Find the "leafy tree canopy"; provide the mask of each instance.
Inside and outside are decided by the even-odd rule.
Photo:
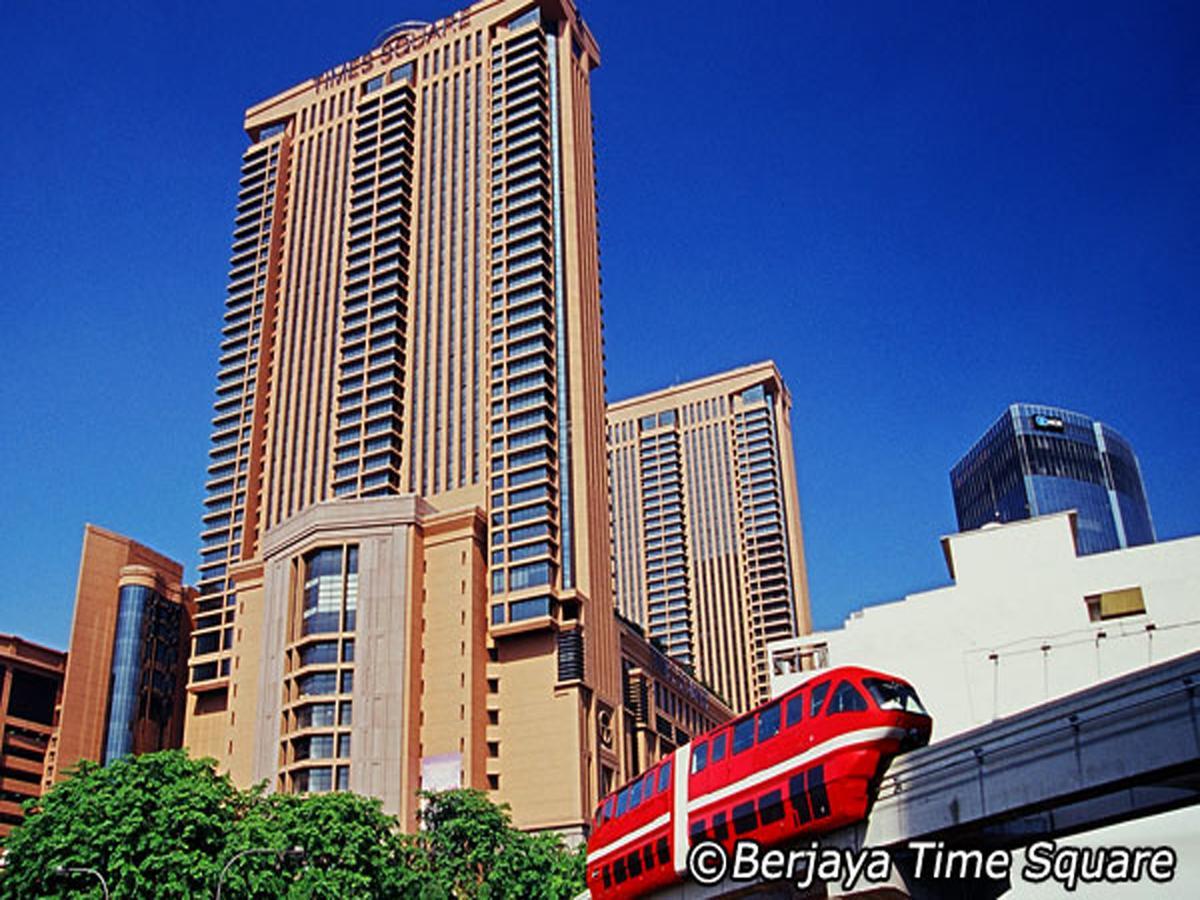
[[[121,759],[105,767],[84,761],[69,778],[40,798],[26,802],[26,819],[6,840],[7,860],[0,886],[0,897],[9,899],[50,896],[101,897],[99,882],[87,875],[54,875],[55,867],[92,868],[103,874],[114,897],[178,898],[207,895],[216,883],[217,867],[232,827],[244,812],[245,796],[234,788],[227,777],[217,775],[211,760],[191,760],[183,752],[171,751]]]
[[[7,864],[0,878],[0,899],[62,896],[99,898],[99,882],[84,874],[54,875],[56,867],[96,869],[105,876],[113,898],[211,897],[223,869],[222,898],[411,898],[417,900],[502,900],[509,898],[569,899],[584,889],[584,850],[570,851],[556,834],[528,835],[512,827],[507,807],[493,805],[481,791],[462,790],[422,794],[421,829],[417,835],[398,834],[395,819],[382,813],[379,801],[344,792],[305,796],[267,794],[263,786],[241,792],[207,760],[191,760],[180,750],[120,759],[106,767],[87,762],[45,796],[26,804],[27,818],[6,840]],[[304,848],[302,860],[286,853],[290,848]]]

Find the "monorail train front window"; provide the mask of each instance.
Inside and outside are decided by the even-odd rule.
[[[840,681],[833,693],[826,711],[827,716],[847,712],[860,712],[868,710],[868,705],[866,700],[858,690],[848,681]]]
[[[920,702],[914,689],[906,683],[900,681],[875,678],[864,678],[863,683],[880,709],[887,711],[902,711],[922,715],[928,715],[927,711]]]

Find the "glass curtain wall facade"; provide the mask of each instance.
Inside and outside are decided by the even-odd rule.
[[[1009,522],[1071,509],[1077,510],[1077,549],[1083,555],[1154,542],[1155,536],[1138,462],[1130,444],[1112,428],[1088,416],[1057,407],[1014,403],[952,469],[950,478],[960,530],[970,530],[991,522]]]
[[[116,628],[113,645],[106,732],[102,762],[107,763],[134,752],[137,729],[154,731],[147,744],[152,747],[167,746],[167,730],[177,718],[178,675],[181,661],[181,625],[184,610],[179,603],[167,600],[150,587],[128,583],[119,589]],[[148,741],[144,738],[140,743],[145,747]]]
[[[350,545],[342,547],[328,547],[308,553],[302,561],[303,587],[297,616],[293,616],[285,666],[282,753],[284,763],[280,776],[280,788],[294,793],[349,789],[355,639],[358,586],[358,547]]]

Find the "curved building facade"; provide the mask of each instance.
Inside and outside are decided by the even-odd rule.
[[[1155,542],[1155,536],[1138,461],[1130,444],[1112,428],[1088,416],[1058,407],[1020,403],[1011,405],[950,471],[959,530],[970,530],[991,522],[1008,522],[1071,509],[1078,511],[1077,548],[1082,555]]]

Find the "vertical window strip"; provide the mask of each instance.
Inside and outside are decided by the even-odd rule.
[[[472,402],[476,409],[471,417],[472,427],[472,481],[477,484],[480,479],[479,464],[481,449],[479,441],[479,422],[482,412],[478,407],[479,401],[480,385],[484,383],[481,367],[486,356],[483,352],[481,323],[488,307],[480,290],[480,274],[484,264],[484,251],[488,246],[483,227],[488,220],[483,204],[485,179],[481,165],[483,136],[488,133],[485,123],[488,107],[483,88],[482,64],[477,64],[474,71],[476,128],[473,149],[476,193],[474,206],[475,224],[475,263],[473,277],[473,294],[475,302],[472,389]],[[477,32],[477,56],[482,56],[479,43],[482,39],[482,32]]]
[[[306,285],[300,343],[307,351],[302,358],[301,368],[308,369],[322,353],[319,346],[314,348],[316,325],[323,299],[321,288],[322,268],[322,252],[327,238],[325,225],[325,185],[328,181],[328,156],[330,133],[328,129],[324,129],[318,139],[317,170],[322,176],[312,192],[314,241],[306,244]],[[293,452],[290,470],[289,512],[296,512],[305,506],[304,488],[305,474],[309,458],[311,438],[309,419],[313,409],[313,394],[317,387],[309,369],[301,380],[296,416],[299,426],[293,433]]]
[[[556,427],[559,452],[560,489],[559,493],[561,580],[563,589],[573,588],[575,584],[573,557],[574,551],[572,471],[572,457],[570,440],[569,377],[567,362],[567,340],[566,297],[563,258],[563,222],[559,93],[560,89],[557,56],[557,37],[547,32],[545,48],[548,57],[551,130],[552,197],[554,249],[555,332],[558,398],[558,420]]]
[[[469,403],[467,369],[469,345],[469,293],[468,289],[469,227],[469,201],[473,172],[470,166],[471,112],[470,71],[469,67],[461,76],[462,87],[460,151],[456,151],[463,177],[462,188],[460,192],[460,212],[459,259],[460,307],[459,369],[458,378],[459,391],[458,466],[458,487],[465,487],[468,470],[467,447],[467,432],[469,411],[474,405]],[[456,76],[456,85],[460,76]]]
[[[328,172],[331,131],[325,127],[317,139],[316,171],[322,174],[310,188],[310,201],[312,208],[312,229],[315,239],[304,245],[312,251],[305,254],[306,271],[299,347],[303,350],[297,355],[298,394],[295,411],[295,421],[299,427],[293,429],[293,450],[289,468],[289,482],[291,486],[288,502],[289,516],[307,506],[305,495],[305,474],[311,448],[311,434],[309,423],[316,386],[311,367],[322,350],[315,346],[316,328],[322,302],[321,289],[323,248],[327,239],[325,224],[324,187],[328,180]]]
[[[434,137],[438,104],[436,85],[424,89],[428,100],[423,116],[425,153],[425,177],[423,181],[423,193],[425,197],[425,214],[423,227],[426,262],[422,275],[424,300],[422,307],[424,349],[425,353],[422,389],[423,402],[422,411],[420,471],[421,495],[428,495],[431,464],[429,450],[431,420],[430,413],[430,387],[432,380],[431,358],[434,351],[432,343],[433,265],[434,239],[431,225],[434,220],[434,181],[436,174],[436,163],[434,159]]]
[[[325,498],[323,474],[328,467],[326,463],[330,447],[326,412],[335,401],[331,385],[337,381],[332,375],[336,368],[338,352],[337,342],[330,333],[331,320],[336,320],[338,306],[337,273],[342,270],[337,264],[338,251],[341,245],[343,200],[342,143],[344,124],[339,122],[331,134],[333,153],[333,174],[329,181],[326,207],[329,220],[326,225],[329,236],[325,257],[325,275],[322,285],[324,301],[321,305],[319,327],[319,345],[322,349],[316,378],[319,399],[313,412],[314,438],[309,473],[309,503]]]
[[[436,407],[432,490],[436,495],[444,484],[443,471],[447,461],[444,439],[446,420],[449,414],[444,375],[447,363],[447,349],[444,337],[445,315],[448,299],[446,295],[446,261],[447,249],[446,230],[448,209],[449,171],[453,166],[449,154],[449,78],[442,78],[439,85],[441,95],[439,124],[441,146],[439,163],[440,169],[440,187],[436,219],[438,227],[437,246],[436,325],[435,343],[436,351],[435,376],[436,380],[434,396]]]
[[[279,487],[285,483],[283,468],[285,453],[284,442],[290,417],[286,402],[279,402],[277,414],[277,426],[274,430],[275,451],[272,456],[272,507],[269,515],[268,528],[284,518],[284,496]],[[312,170],[313,139],[309,137],[301,143],[302,166],[298,166],[298,176],[295,193],[296,214],[300,220],[295,232],[304,242],[309,239],[310,213],[307,203],[308,187]],[[286,338],[290,323],[296,322],[298,298],[304,289],[304,272],[298,267],[290,267],[294,275],[278,321],[279,332]],[[278,342],[284,349],[280,359],[280,369],[276,380],[284,392],[284,398],[294,397],[294,360],[295,342],[286,340]]]
[[[458,107],[456,86],[457,76],[447,76],[443,82],[447,94],[444,142],[444,151],[446,155],[444,180],[447,186],[443,196],[443,215],[445,223],[441,265],[444,269],[445,292],[443,301],[446,319],[445,342],[441,349],[442,357],[439,372],[444,370],[438,395],[443,396],[444,416],[438,421],[441,428],[440,451],[443,455],[444,489],[453,488],[453,451],[456,397],[454,380],[456,347],[455,338],[457,311],[455,292],[457,268],[455,245],[457,170],[457,137],[456,124]]]

